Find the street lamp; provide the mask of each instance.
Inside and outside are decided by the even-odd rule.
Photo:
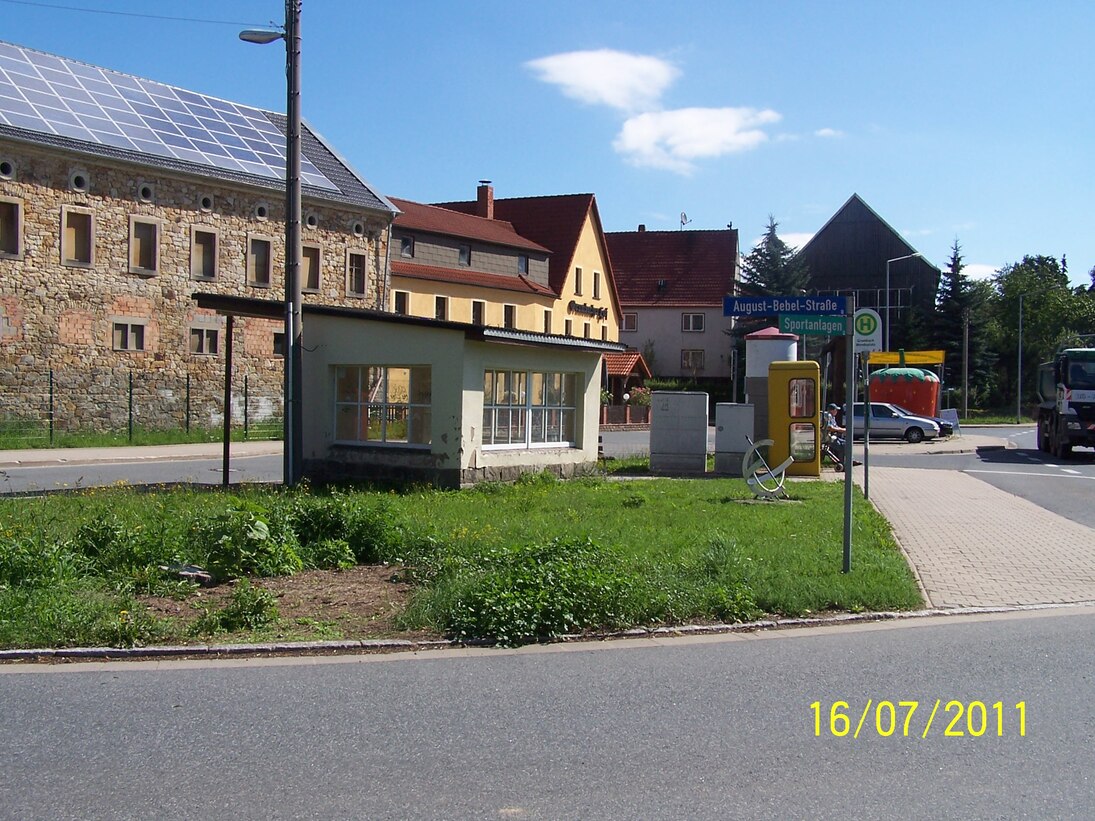
[[[1022,401],[1021,394],[1022,372],[1022,353],[1023,345],[1022,341],[1023,331],[1023,303],[1024,297],[1029,294],[1024,293],[1018,296],[1019,303],[1018,322],[1017,368],[1017,397],[1016,424],[1021,424],[1021,409]]]
[[[899,261],[922,256],[923,255],[919,252],[886,260],[885,291],[886,289],[886,313],[884,331],[884,350],[890,351],[890,306],[891,302],[890,295],[890,264],[895,261]]]
[[[301,248],[301,163],[300,58],[301,48],[300,25],[301,0],[286,0],[284,30],[244,30],[238,36],[245,42],[267,44],[283,39],[286,46],[287,109],[285,295],[284,393],[283,482],[285,486],[294,486],[301,480],[303,455],[302,432],[302,300],[300,276]]]

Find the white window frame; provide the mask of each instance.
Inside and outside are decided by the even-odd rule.
[[[701,312],[684,312],[682,315],[682,321],[681,328],[683,333],[701,333],[705,332],[705,314]]]
[[[620,332],[636,332],[638,327],[638,316],[637,312],[622,312],[621,321]]]
[[[372,446],[429,450],[432,439],[432,369],[429,365],[340,365],[332,368],[334,405],[333,431],[335,444]],[[391,385],[389,379],[391,371],[408,370],[407,396],[397,395],[398,387]],[[405,437],[401,439],[389,439],[389,426],[397,423],[401,413],[405,424]],[[371,422],[365,425],[366,436],[361,439],[362,413],[366,420],[375,419],[379,425],[377,438],[369,438],[369,433],[373,428]],[[340,426],[340,415],[343,420],[349,419],[359,435],[348,438],[344,436],[345,426]]]
[[[356,298],[366,298],[368,291],[368,280],[369,274],[368,255],[365,249],[347,249],[346,254],[346,277],[345,282],[346,296]],[[362,290],[358,291],[353,289],[353,261],[354,257],[361,257],[363,267],[362,274]]]
[[[483,414],[483,451],[573,448],[577,446],[580,398],[579,394],[580,374],[573,372],[488,369],[484,372]],[[563,438],[569,426],[571,439]],[[540,397],[535,395],[538,386]],[[506,436],[499,436],[504,429]]]

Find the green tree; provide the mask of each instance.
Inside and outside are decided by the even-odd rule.
[[[796,256],[796,252],[779,237],[777,232],[778,224],[771,214],[764,236],[742,261],[742,280],[749,291],[757,295],[768,296],[797,295],[803,292],[809,280],[809,270],[804,261]]]
[[[976,288],[973,283],[963,272],[964,264],[960,243],[956,237],[946,269],[942,271],[930,335],[932,347],[945,351],[946,363],[946,377],[950,387],[963,388],[963,368],[966,351],[966,338],[968,333],[968,359],[966,363],[970,394],[970,403],[976,406],[986,399],[995,380],[993,366],[995,358],[991,353],[987,317],[991,304],[991,288]]]

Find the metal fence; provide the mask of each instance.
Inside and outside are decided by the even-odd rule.
[[[170,431],[200,438],[203,433],[218,434],[223,429],[224,387],[220,380],[186,374],[179,375],[139,369],[21,369],[17,367],[0,369],[0,442],[5,447],[39,447],[53,444],[73,434],[102,434],[131,441],[148,431]],[[246,439],[281,439],[283,397],[280,374],[243,374],[234,376],[231,403],[232,430]]]

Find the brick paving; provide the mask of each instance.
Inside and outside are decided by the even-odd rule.
[[[1062,603],[1095,600],[1095,531],[959,471],[871,467],[870,496],[877,509],[887,518],[920,579],[931,606],[938,608]],[[861,468],[854,477],[861,486]]]

